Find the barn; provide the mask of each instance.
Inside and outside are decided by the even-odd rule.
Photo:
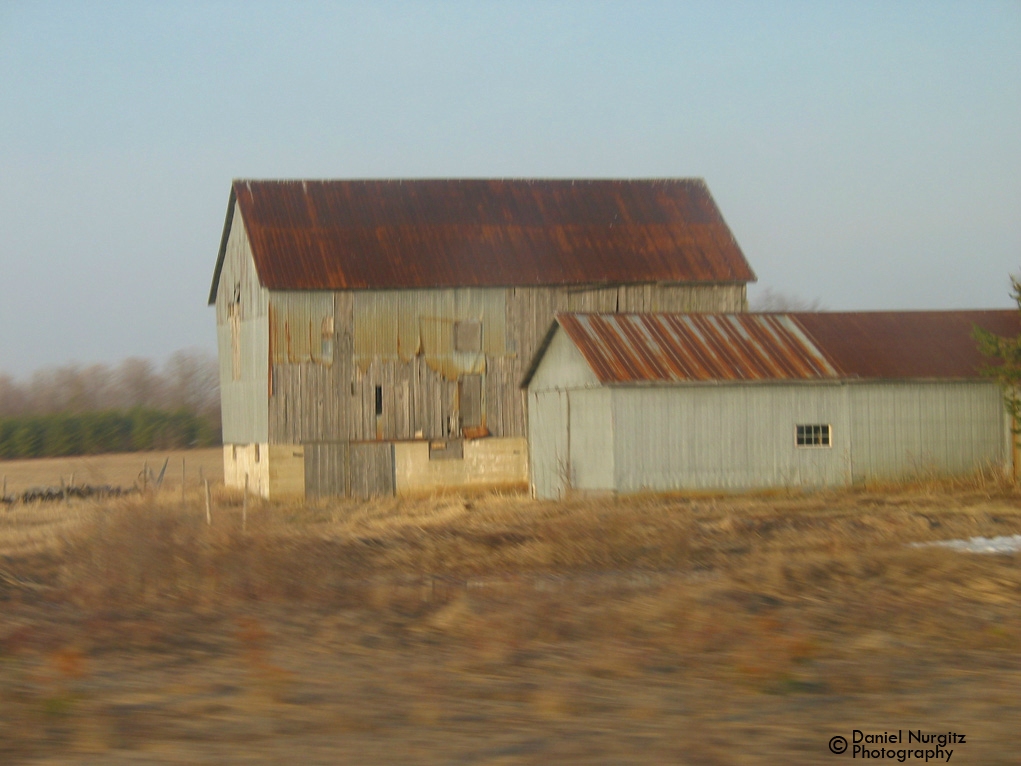
[[[971,334],[976,326],[1010,338],[1021,332],[1018,311],[972,311],[756,314],[752,313],[560,313],[554,319],[522,381],[528,395],[530,474],[534,496],[555,499],[572,490],[621,493],[834,486],[939,475],[966,474],[984,468],[1010,469],[1016,458],[1000,387],[979,373],[985,363]]]
[[[660,180],[515,180],[235,181],[232,185],[209,297],[216,310],[226,482],[268,497],[295,496],[409,494],[456,488],[528,487],[527,412],[520,382],[557,312],[746,312],[746,285],[755,276],[702,180]]]

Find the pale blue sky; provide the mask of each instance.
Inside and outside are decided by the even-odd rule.
[[[179,347],[214,348],[214,315],[205,302],[233,177],[704,177],[759,279],[758,285],[820,301],[830,309],[995,307],[1010,305],[1008,274],[1021,269],[1021,2],[638,2],[580,2],[121,3],[0,0],[0,371],[19,375],[63,362],[115,362],[131,354],[160,360]]]

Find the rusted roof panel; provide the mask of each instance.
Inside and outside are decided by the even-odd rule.
[[[979,377],[981,368],[990,364],[990,360],[980,354],[972,333],[975,325],[1004,337],[1016,337],[1021,331],[1021,316],[1016,309],[1001,310],[889,312],[839,312],[797,313],[789,315],[835,363],[849,377],[880,379],[969,379]]]
[[[262,285],[272,289],[369,289],[468,286],[508,286],[674,282],[748,282],[756,278],[702,180],[489,180],[235,181],[232,190],[246,228]]]
[[[600,381],[604,383],[800,379],[836,378],[840,372],[788,316],[771,314],[559,314],[557,321],[581,352]]]
[[[1007,338],[1021,335],[1021,314],[1016,310],[963,311],[752,314],[558,314],[556,320],[579,350],[602,383],[840,379],[975,379],[994,361],[982,356],[972,332],[976,326]],[[552,334],[547,336],[522,385],[527,385]]]

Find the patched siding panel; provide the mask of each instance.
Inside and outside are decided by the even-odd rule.
[[[275,292],[270,295],[268,311],[269,315],[270,357],[273,365],[313,363],[329,366],[334,362],[335,332],[334,297],[332,293],[315,291],[311,292]]]
[[[407,362],[420,355],[432,369],[450,380],[456,380],[459,374],[480,374],[485,372],[486,356],[503,356],[506,352],[506,310],[504,289],[457,288],[453,289],[391,291],[362,291],[354,293],[354,352],[356,364],[364,371],[375,359]],[[481,329],[480,350],[456,350],[455,329],[459,322],[479,323]]]
[[[269,417],[270,442],[291,443],[347,441],[353,437],[355,413],[360,416],[360,407],[355,404],[357,375],[352,363],[353,298],[347,293],[312,292],[308,293],[272,293],[274,360],[270,384]],[[305,334],[310,340],[301,346],[287,342],[287,332],[293,327],[309,329]],[[323,327],[317,340],[314,330]]]

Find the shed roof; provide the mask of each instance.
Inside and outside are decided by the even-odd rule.
[[[1003,310],[914,311],[894,312],[826,312],[796,313],[790,315],[848,377],[895,379],[963,379],[980,377],[980,370],[991,362],[981,354],[972,333],[975,326],[1004,337],[1014,337],[1021,334],[1021,314],[1015,309]]]
[[[244,223],[260,280],[268,289],[369,289],[473,286],[514,286],[672,282],[747,282],[756,279],[704,182],[698,179],[624,180],[444,180],[413,180],[234,181],[209,302],[213,302],[236,202]]]
[[[1005,337],[1021,334],[1021,315],[1015,310],[886,312],[759,314],[558,314],[522,383],[527,386],[557,328],[563,328],[602,384],[828,379],[976,379],[990,360],[982,356],[972,335],[975,325]]]

